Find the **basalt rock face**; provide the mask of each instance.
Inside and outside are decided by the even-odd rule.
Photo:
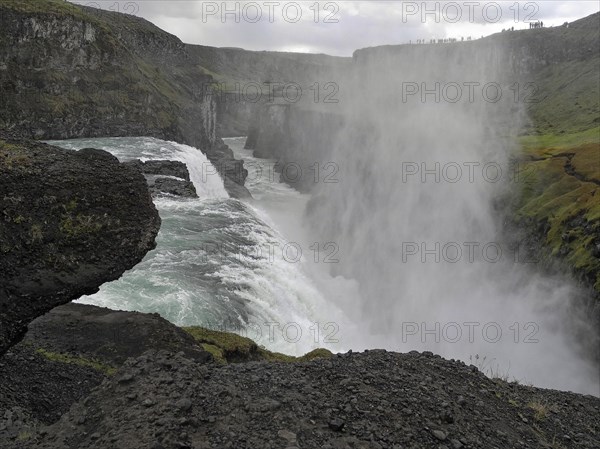
[[[102,284],[116,279],[139,262],[147,252],[155,247],[155,238],[160,227],[160,218],[150,196],[144,176],[135,167],[122,164],[113,156],[103,150],[87,149],[75,152],[32,141],[11,138],[0,131],[0,355],[22,337],[29,322],[57,306],[78,298],[83,295],[95,293]]]
[[[196,190],[192,182],[179,179],[161,177],[157,177],[151,181],[148,178],[150,190],[153,195],[158,195],[165,194],[179,197],[190,198],[198,198]]]
[[[224,143],[220,137],[212,153],[206,156],[219,173],[223,179],[225,188],[231,197],[240,199],[252,197],[244,185],[246,179],[248,175],[248,170],[244,168],[244,163],[240,160],[235,160],[231,148]]]
[[[82,137],[97,137],[150,136],[194,146],[215,159],[219,155],[219,166],[232,159],[233,155],[215,151],[221,143],[216,134],[216,100],[210,93],[212,78],[190,59],[185,46],[179,39],[138,17],[76,5],[57,0],[33,0],[29,2],[7,0],[0,2],[0,129],[12,130],[37,139],[62,139]]]

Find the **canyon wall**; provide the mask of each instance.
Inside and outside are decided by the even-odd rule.
[[[61,139],[109,136],[150,136],[187,144],[202,150],[227,179],[242,186],[246,175],[242,162],[234,160],[232,152],[222,144],[216,133],[217,102],[210,92],[212,78],[192,63],[185,46],[178,38],[163,31],[146,20],[134,16],[47,0],[36,0],[25,3],[11,0],[0,3],[0,128],[38,139]]]

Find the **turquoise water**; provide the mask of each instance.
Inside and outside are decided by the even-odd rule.
[[[307,273],[307,254],[299,255],[293,250],[300,247],[298,236],[290,225],[300,217],[307,198],[279,182],[275,174],[264,176],[273,163],[252,158],[250,152],[243,149],[244,138],[226,140],[238,156],[247,159],[250,173],[247,186],[256,199],[244,202],[229,198],[218,175],[203,154],[195,148],[151,138],[108,138],[55,141],[50,143],[73,150],[89,147],[105,149],[123,161],[135,158],[180,160],[186,162],[200,199],[186,199],[163,197],[154,200],[163,221],[155,249],[146,255],[144,260],[118,280],[104,285],[97,294],[80,298],[79,302],[117,309],[157,313],[179,326],[197,325],[236,332],[247,335],[266,347],[291,354],[302,354],[316,347],[335,346],[334,341],[324,341],[316,328],[325,326],[319,320],[329,308],[318,288]],[[329,326],[328,335],[334,332]],[[287,246],[287,254],[281,249]]]

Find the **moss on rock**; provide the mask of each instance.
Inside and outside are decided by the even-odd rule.
[[[48,351],[42,348],[38,348],[36,352],[51,361],[59,363],[72,364],[90,368],[110,376],[114,374],[118,369],[94,359],[90,359],[67,354]]]
[[[331,357],[332,353],[329,350],[321,348],[316,349],[300,357],[296,357],[267,350],[261,347],[251,339],[232,333],[217,331],[195,326],[182,328],[187,332],[210,353],[212,354],[216,362],[221,364],[234,363],[249,361],[270,361],[289,362],[313,360],[319,358],[324,358]]]

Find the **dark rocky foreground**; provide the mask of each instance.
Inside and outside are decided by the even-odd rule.
[[[2,448],[283,448],[512,448],[596,448],[600,437],[600,400],[593,397],[523,386],[487,378],[477,368],[427,353],[400,354],[383,351],[341,354],[316,360],[288,362],[238,360],[242,363],[219,365],[189,334],[156,315],[117,311],[72,303],[58,308],[31,323],[27,336],[0,359],[0,443]]]
[[[161,349],[178,352],[182,350],[189,359],[205,362],[211,359],[210,355],[200,347],[190,335],[157,315],[117,311],[80,304],[68,304],[56,308],[31,323],[23,341],[9,349],[0,362],[0,441],[18,437],[20,433],[30,431],[29,426],[36,426],[40,423],[50,424],[58,420],[76,401],[85,397],[106,378],[113,375],[129,357],[137,357],[149,349]],[[22,425],[9,424],[7,414],[21,413],[27,419],[21,419]]]
[[[15,139],[0,131],[0,354],[22,337],[29,322],[60,304],[64,304],[83,295],[95,293],[102,284],[118,278],[140,261],[148,251],[154,248],[160,220],[141,172],[133,167],[122,164],[113,156],[103,150],[87,149],[74,152],[31,141]]]

